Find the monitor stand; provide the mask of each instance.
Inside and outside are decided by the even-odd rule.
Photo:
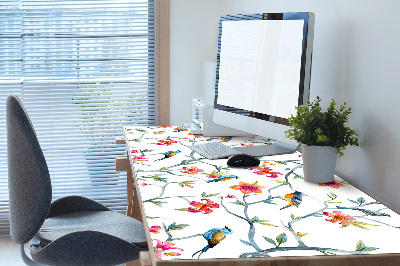
[[[236,150],[245,154],[247,154],[253,156],[263,156],[276,155],[293,153],[297,150],[298,146],[296,146],[277,141],[276,141],[269,145],[264,144],[256,146],[232,147]]]

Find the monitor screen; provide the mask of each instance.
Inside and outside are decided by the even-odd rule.
[[[229,127],[276,140],[297,147],[297,143],[286,138],[284,132],[288,127],[288,118],[297,111],[295,107],[306,103],[309,97],[314,17],[313,13],[305,12],[291,13],[270,13],[246,15],[233,15],[221,16],[220,27],[214,107],[214,122]]]
[[[239,108],[245,110],[287,118],[294,113],[298,102],[303,34],[302,33],[304,20],[250,20],[246,21],[222,21],[222,28],[220,63],[220,69],[217,104]]]

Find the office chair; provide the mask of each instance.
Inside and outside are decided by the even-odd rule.
[[[134,219],[112,211],[106,207],[90,199],[79,196],[69,196],[61,198],[51,203],[52,195],[52,188],[48,168],[34,129],[27,113],[19,98],[14,95],[9,95],[6,107],[9,196],[10,232],[12,240],[20,246],[22,258],[27,265],[114,265],[138,259],[140,251],[148,250],[143,224]],[[34,262],[25,253],[23,245],[30,241],[30,252]]]

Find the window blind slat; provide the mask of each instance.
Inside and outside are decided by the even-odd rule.
[[[53,199],[72,194],[85,196],[96,200],[116,211],[126,211],[126,173],[115,171],[114,159],[116,155],[126,155],[125,146],[114,144],[115,137],[121,135],[123,125],[129,124],[146,125],[154,125],[158,124],[157,95],[157,61],[158,57],[157,38],[158,25],[155,0],[110,0],[83,1],[79,0],[9,0],[0,2],[0,185],[0,235],[9,235],[5,116],[5,100],[9,93],[17,94],[22,100],[34,125],[48,165],[52,180],[53,190]]]

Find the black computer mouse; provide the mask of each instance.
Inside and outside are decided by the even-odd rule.
[[[244,167],[257,166],[260,164],[260,160],[257,158],[250,155],[244,154],[235,154],[237,155],[233,155],[228,158],[227,163],[228,166],[239,167]]]

